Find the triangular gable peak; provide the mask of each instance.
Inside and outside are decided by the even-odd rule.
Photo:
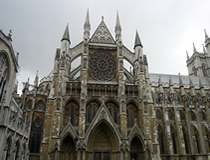
[[[102,20],[98,27],[92,36],[90,42],[103,43],[115,43],[115,42],[111,34],[104,21],[103,22],[103,18],[102,16]]]

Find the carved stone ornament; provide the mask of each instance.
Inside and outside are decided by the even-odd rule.
[[[98,51],[93,53],[90,57],[89,61],[90,75],[96,80],[104,81],[108,81],[114,78],[114,77],[116,73],[116,58],[111,53],[104,50],[100,50]]]

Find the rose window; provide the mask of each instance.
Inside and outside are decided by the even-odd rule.
[[[104,51],[97,51],[99,52],[94,52],[90,57],[89,63],[90,73],[90,74],[94,79],[104,81],[110,80],[115,76],[116,72],[116,68],[115,55],[114,57],[111,53]]]

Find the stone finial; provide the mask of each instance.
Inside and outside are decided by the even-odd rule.
[[[104,21],[104,16],[103,17],[102,15],[101,20]]]
[[[194,53],[197,52],[196,47],[195,49],[195,44],[193,42],[193,49]]]
[[[16,60],[18,64],[19,56],[19,52],[17,52],[16,59]]]
[[[67,25],[62,38],[61,41],[66,40],[70,42],[68,43],[71,43],[70,40],[69,32],[68,23]]]
[[[158,84],[159,86],[163,84],[162,83],[161,76],[159,76]]]
[[[11,29],[8,35],[10,38],[12,35],[12,31]]]
[[[138,31],[136,29],[135,41],[134,48],[134,50],[136,46],[141,46],[143,49],[143,46],[139,37]]]
[[[39,81],[38,73],[38,69],[37,71],[34,82],[34,86],[37,87],[38,87],[38,79]]]
[[[188,50],[187,52],[186,50],[187,60],[189,60]]]
[[[199,86],[200,88],[204,88],[203,84],[200,78],[199,81]]]
[[[180,87],[183,87],[184,86],[181,78],[180,73],[179,74],[179,83]]]
[[[204,44],[202,44],[203,48],[203,53],[206,53],[206,50]]]
[[[173,81],[172,83],[171,75],[169,81],[169,86],[173,86]]]

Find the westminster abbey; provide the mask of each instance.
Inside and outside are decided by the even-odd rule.
[[[40,80],[37,74],[33,84],[25,83],[21,96],[17,92],[16,76],[19,66],[18,62],[19,54],[14,52],[12,45],[11,31],[7,36],[0,30],[0,160],[7,160],[210,160],[210,56],[210,39],[205,30],[205,45],[202,52],[198,52],[194,46],[194,53],[190,58],[187,54],[187,64],[189,75],[176,75],[149,73],[148,68],[149,64],[147,58],[143,51],[143,46],[138,33],[136,32],[133,52],[126,48],[121,33],[121,26],[118,13],[116,17],[115,37],[112,36],[103,18],[94,32],[90,35],[91,24],[89,18],[89,12],[87,12],[84,27],[83,40],[72,48],[69,32],[68,24],[61,39],[61,47],[56,49],[52,73]],[[77,68],[72,68],[72,63],[80,57],[81,61]],[[125,61],[131,65],[131,70],[125,69]]]

